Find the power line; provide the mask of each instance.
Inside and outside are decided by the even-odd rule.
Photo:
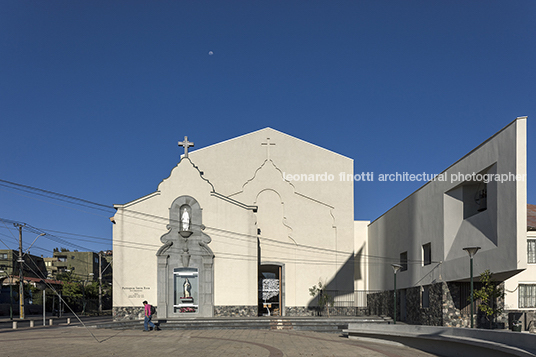
[[[94,202],[76,197],[67,195],[30,186],[12,182],[5,180],[0,179],[0,185],[6,187],[29,193],[38,195],[53,199],[62,201],[86,207],[94,209],[99,209],[104,211],[108,211],[114,208],[109,205],[105,205],[100,203]]]
[[[297,246],[291,243],[281,242],[274,239],[264,238],[271,243],[270,247],[279,248],[278,243],[285,246],[282,248],[293,249],[306,249],[313,250],[318,254],[331,254],[335,253],[348,255],[346,258],[355,258],[354,253],[337,251],[318,247],[302,245]],[[158,249],[161,245],[122,240],[124,241],[116,241],[114,245],[117,247],[121,247],[129,249],[136,249],[145,250],[148,248]],[[300,252],[300,257],[290,257],[286,258],[296,263],[305,264],[330,264],[339,265],[340,263],[332,260],[318,259],[305,259],[300,258],[308,253],[306,252]],[[371,266],[377,264],[369,260],[376,259],[385,262],[399,262],[399,258],[368,255],[361,254],[360,257],[369,259],[366,265]],[[228,259],[244,257],[248,260],[257,260],[257,255],[242,255],[233,253],[219,252],[216,258],[223,258],[232,257]],[[65,245],[78,247],[85,251],[93,251],[91,250],[66,241],[55,236],[51,236],[47,234],[45,237]],[[40,229],[27,225],[24,227],[33,233],[46,232],[49,230]],[[408,264],[422,264],[421,260],[408,260]],[[222,231],[227,234],[241,234],[228,231],[211,228],[218,231]],[[12,223],[16,221],[0,218],[0,221]],[[227,239],[234,239],[234,237],[215,235]],[[253,235],[244,235],[251,238]]]
[[[205,229],[211,230],[222,233],[233,235],[233,237],[221,235],[215,235],[227,239],[240,240],[248,242],[253,239],[259,239],[261,244],[292,249],[311,250],[323,254],[331,254],[354,255],[354,252],[344,251],[322,247],[317,247],[308,245],[285,242],[272,238],[231,231],[219,228],[206,226]],[[108,212],[112,210],[115,214],[115,208],[111,206],[52,191],[40,189],[32,186],[24,185],[0,179],[0,185],[29,193],[38,195],[86,207]],[[180,219],[174,219],[132,210],[126,208],[122,208],[121,213],[128,218],[140,220],[153,223],[158,222],[167,224],[172,223],[180,223]],[[68,246],[75,247],[88,251],[92,250],[66,241],[55,235],[47,234],[46,238]],[[366,255],[360,255],[360,257],[365,257],[387,261],[399,262],[399,259],[395,257],[389,257]],[[142,243],[123,241],[119,242],[126,248],[125,244],[140,245],[146,245]],[[55,231],[41,229],[38,233],[47,232],[53,232]],[[95,239],[101,239],[101,238],[90,236],[78,235]],[[148,228],[160,229],[160,228],[143,225]],[[118,247],[118,241],[113,244]],[[5,220],[11,222],[17,221]],[[107,240],[103,237],[102,240]],[[83,241],[87,240],[78,239]]]
[[[84,199],[59,193],[54,191],[46,190],[34,187],[0,179],[0,185],[30,193],[40,195],[46,197],[80,205],[86,207],[107,211],[111,210],[115,211],[113,207]],[[160,221],[167,224],[171,222],[176,223],[180,223],[179,219],[173,219],[151,214],[131,210],[123,208],[121,213],[127,213],[131,218],[140,219],[146,221]],[[257,236],[224,230],[213,227],[206,227],[206,228],[237,235],[242,235],[248,238],[257,238]],[[330,251],[327,248],[311,247],[312,246],[300,245],[303,248],[319,249],[323,251]],[[275,240],[271,240],[278,244],[287,244],[292,245],[292,243],[283,242]],[[261,239],[269,241],[271,239],[266,237],[261,237]],[[97,206],[92,208],[91,205]],[[150,220],[146,218],[152,218]]]
[[[62,298],[61,294],[59,294],[52,284],[48,283],[46,277],[43,277],[43,275],[38,273],[31,268],[27,263],[23,263],[26,264],[31,271],[35,276],[40,277],[44,284],[49,287],[64,304],[73,314],[86,329],[91,335],[98,343],[102,343],[95,336],[87,327],[77,314],[74,311],[66,301]],[[39,272],[42,272],[38,269],[36,264],[31,257],[30,258],[32,262],[36,267]],[[22,298],[24,298],[23,295]]]
[[[48,233],[49,232],[67,235],[73,236],[77,236],[89,238],[92,238],[96,240],[111,241],[111,239],[109,238],[105,238],[94,236],[87,235],[69,232],[66,232],[49,229],[45,228],[42,228],[40,229]]]
[[[0,179],[0,185],[30,193],[40,195],[46,197],[80,205],[82,206],[106,211],[115,209],[113,207],[84,199],[34,187]],[[149,222],[160,221],[167,224],[171,222],[176,223],[180,223],[179,219],[173,219],[141,212],[131,210],[123,208],[121,213],[125,213],[132,218],[143,220]],[[346,254],[350,254],[350,252],[343,252],[326,248],[316,247],[300,244],[299,246],[303,249],[310,249],[319,250],[323,252],[331,251],[337,253]],[[236,235],[241,235],[249,239],[257,239],[257,236],[219,229],[214,227],[207,227],[205,228]],[[288,245],[294,249],[295,248],[295,244],[288,242],[283,242],[265,237],[258,237],[261,239],[267,241],[271,241],[276,244]],[[90,205],[93,205],[97,207],[91,207]]]
[[[45,238],[56,242],[62,244],[86,251],[92,251],[92,250],[82,246],[69,242],[58,237],[54,235],[48,234],[45,232],[26,223],[12,220],[3,218],[0,218],[0,221],[11,224],[23,225],[24,230],[32,233],[40,235],[40,234],[45,233]]]

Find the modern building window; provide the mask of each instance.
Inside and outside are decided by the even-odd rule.
[[[536,284],[520,284],[519,287],[519,300],[518,304],[519,308],[536,308]]]
[[[484,182],[480,182],[476,181],[474,182],[468,182],[464,183],[463,188],[464,215],[464,219],[468,218],[487,209],[487,184]]]
[[[423,266],[431,264],[432,260],[431,257],[431,243],[427,243],[422,246],[422,260]]]
[[[527,262],[530,264],[536,264],[536,239],[529,239],[527,242],[527,254],[528,254],[527,258]]]
[[[61,256],[63,257],[58,257],[58,261],[61,262],[65,262],[67,261],[67,257]]]
[[[429,302],[430,304],[429,297],[429,293],[430,291],[429,286],[424,286],[422,287],[421,288],[421,304],[422,308],[429,308]]]
[[[406,271],[408,268],[408,255],[407,250],[406,252],[400,253],[400,262],[399,264],[403,267],[399,270],[402,271]]]
[[[0,253],[0,260],[7,260],[8,258],[8,254],[6,253]]]
[[[464,219],[466,219],[487,210],[488,194],[488,172],[492,173],[495,169],[491,166],[475,175],[473,174],[472,180],[464,181],[456,187],[446,192],[445,192],[451,204],[449,210],[455,210],[449,213],[451,214],[457,214],[462,213]],[[489,198],[493,200],[493,196]],[[458,201],[456,204],[454,200]],[[459,211],[461,207],[462,212]],[[461,176],[465,176],[462,173]]]

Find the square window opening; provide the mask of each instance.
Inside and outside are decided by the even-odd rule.
[[[519,298],[518,304],[519,308],[536,308],[536,284],[519,284],[519,291],[518,300]]]
[[[432,261],[431,256],[431,243],[427,243],[422,246],[422,262],[423,266],[431,264]]]
[[[406,252],[400,253],[400,260],[399,265],[400,263],[401,267],[400,271],[406,271],[408,268],[408,255],[407,250]]]
[[[425,286],[421,287],[421,307],[424,308],[429,308],[430,302],[429,296],[430,292],[430,287],[428,286]]]
[[[487,183],[483,181],[471,181],[464,183],[462,188],[463,200],[463,210],[464,220],[483,211],[487,210]]]
[[[536,239],[529,239],[527,242],[527,262],[530,264],[536,264]]]

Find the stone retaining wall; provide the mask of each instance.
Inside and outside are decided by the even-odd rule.
[[[214,311],[214,317],[240,317],[257,316],[257,306],[215,306]],[[142,320],[144,319],[144,307],[113,307],[113,321],[119,321]],[[182,314],[186,317],[197,317],[197,314],[193,313],[191,314]],[[156,313],[153,317],[154,320],[158,319],[158,309]]]
[[[463,313],[460,304],[461,299],[459,285],[455,283],[448,283],[442,282],[429,285],[429,302],[428,307],[423,307],[422,294],[421,286],[405,289],[405,300],[406,308],[404,317],[401,305],[401,290],[397,290],[397,320],[410,324],[436,326],[457,327],[470,327],[471,323],[470,314]],[[393,290],[370,294],[366,297],[370,315],[389,316],[393,317]],[[483,328],[489,328],[489,322],[481,312],[476,312],[474,316],[474,322],[476,327]],[[504,313],[497,317],[493,324],[493,328],[505,328],[507,325],[508,315]],[[500,299],[498,303],[502,307],[504,304],[504,300]]]
[[[370,315],[385,316],[393,316],[393,302],[394,298],[393,295],[393,291],[384,291],[376,293],[367,294],[367,304]],[[400,297],[397,294],[397,304],[399,304]],[[398,311],[397,315],[400,313]]]
[[[140,307],[113,307],[112,311],[113,317],[114,322],[120,321],[143,320],[144,318],[144,307],[142,306]],[[156,314],[153,318],[157,319]]]
[[[312,316],[317,316],[319,310],[315,307],[287,307],[289,306],[285,307],[285,316],[294,317],[305,316],[303,317]]]
[[[214,306],[214,317],[252,317],[258,315],[258,306]]]

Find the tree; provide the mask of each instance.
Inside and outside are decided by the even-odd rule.
[[[68,304],[72,304],[78,301],[79,299],[83,297],[83,292],[81,284],[77,282],[72,281],[68,281],[63,283],[62,292],[62,296],[70,303]]]
[[[318,286],[314,285],[309,290],[310,295],[314,297],[318,297],[318,304],[321,308],[322,309],[326,308],[327,309],[328,317],[330,317],[330,315],[329,306],[333,307],[334,303],[334,298],[327,293],[322,289],[323,285],[321,281],[319,281]]]
[[[86,297],[89,299],[98,299],[99,293],[98,294],[99,288],[99,283],[95,281],[85,285],[85,289]]]
[[[484,313],[490,324],[491,329],[493,321],[496,316],[503,312],[503,308],[498,305],[497,300],[504,297],[504,289],[497,283],[493,279],[492,274],[488,269],[480,275],[480,279],[482,286],[481,288],[474,291],[474,299],[480,299],[481,303],[479,307],[480,311]]]

